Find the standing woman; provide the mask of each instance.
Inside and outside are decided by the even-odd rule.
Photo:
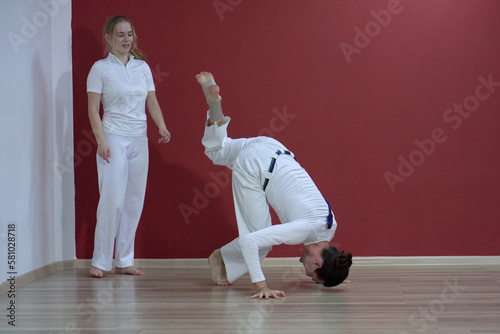
[[[155,89],[151,70],[145,61],[146,57],[137,47],[137,37],[132,22],[124,16],[119,15],[109,18],[104,27],[104,37],[106,46],[107,58],[95,62],[88,76],[87,83],[89,120],[98,145],[96,158],[97,164],[100,198],[97,210],[97,221],[95,233],[94,250],[90,274],[95,277],[103,277],[103,271],[112,271],[113,249],[115,253],[115,274],[145,275],[143,271],[134,268],[134,244],[136,231],[143,207],[149,163],[146,114],[145,105],[158,128],[160,136],[158,143],[167,143],[170,139],[170,134],[166,127],[155,93]],[[101,120],[99,110],[101,100],[104,112]]]

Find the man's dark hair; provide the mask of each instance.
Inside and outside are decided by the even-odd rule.
[[[315,272],[318,278],[323,281],[323,285],[327,287],[335,286],[343,282],[347,277],[349,273],[349,269],[352,264],[352,254],[348,253],[340,252],[334,247],[324,249],[321,255],[323,260],[323,264],[321,268],[316,269]]]

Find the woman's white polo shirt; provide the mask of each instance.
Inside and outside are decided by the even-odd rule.
[[[148,64],[144,61],[136,59],[129,53],[129,60],[126,66],[113,54],[109,53],[108,57],[95,62],[91,69],[87,79],[87,92],[93,92],[101,94],[101,99],[104,111],[102,122],[103,132],[119,135],[137,137],[147,135],[147,121],[145,109],[145,103],[149,91],[155,91],[154,83],[152,74]]]

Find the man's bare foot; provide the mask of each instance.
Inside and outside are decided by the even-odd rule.
[[[96,278],[102,278],[103,276],[103,271],[100,269],[96,267],[92,266],[90,271],[90,275]]]
[[[199,84],[203,86],[206,83],[210,81],[213,81],[214,79],[213,75],[209,72],[201,71],[203,72],[201,72],[195,76]]]
[[[212,279],[215,284],[219,286],[229,286],[233,284],[228,281],[225,266],[220,249],[217,249],[212,253],[208,259],[208,261],[211,267],[211,273]]]
[[[145,275],[145,272],[143,272],[139,270],[132,266],[128,267],[122,268],[116,267],[115,268],[115,273],[117,274],[136,275],[140,276]]]
[[[219,86],[216,85],[212,74],[208,72],[201,72],[195,76],[198,82],[202,87],[204,93],[208,101],[212,102],[216,102],[219,100],[220,96],[219,94],[220,90]]]

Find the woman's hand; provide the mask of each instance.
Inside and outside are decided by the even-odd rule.
[[[161,138],[158,139],[158,143],[166,143],[170,141],[171,135],[169,131],[165,128],[161,128],[159,131]]]
[[[109,158],[111,158],[111,152],[109,147],[106,142],[101,143],[103,144],[98,144],[97,152],[100,157],[104,159],[107,163],[110,163]]]

